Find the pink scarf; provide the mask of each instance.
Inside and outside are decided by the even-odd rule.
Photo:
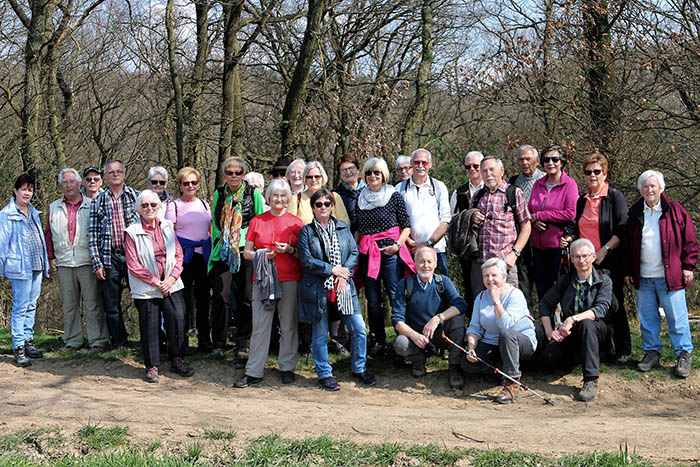
[[[374,279],[378,277],[381,265],[381,252],[376,242],[378,240],[389,238],[394,240],[398,240],[400,233],[399,227],[395,226],[386,231],[370,235],[362,235],[359,242],[358,247],[359,252],[368,256],[369,260],[367,276]],[[399,250],[398,255],[414,274],[416,271],[415,264],[405,243]]]

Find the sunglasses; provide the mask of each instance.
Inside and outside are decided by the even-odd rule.
[[[557,156],[552,156],[548,157],[543,157],[542,159],[542,163],[546,163],[550,162],[557,163],[561,161],[561,158]]]
[[[235,170],[237,171],[231,170],[225,170],[224,173],[228,176],[233,176],[231,175],[239,176],[243,175],[244,171],[242,170]]]
[[[378,170],[368,170],[365,172],[365,176],[367,177],[371,175],[378,177],[382,176],[382,172]]]
[[[307,174],[306,179],[311,179],[318,180],[323,178],[322,175],[308,175]]]
[[[153,185],[159,185],[163,186],[166,185],[167,182],[164,180],[152,180],[149,182]]]
[[[142,209],[146,209],[150,207],[152,209],[156,209],[159,205],[159,203],[153,202],[149,203],[142,203],[141,206]]]
[[[413,165],[418,166],[428,166],[429,162],[430,161],[426,161],[417,160],[413,161]]]
[[[587,176],[594,174],[597,176],[601,174],[602,173],[602,169],[594,169],[592,170],[584,170],[584,174]]]
[[[100,176],[96,176],[94,177],[85,177],[84,180],[89,183],[93,182],[97,182],[101,180],[101,178]]]
[[[480,164],[465,164],[464,166],[466,170],[472,169],[477,170],[480,168]]]
[[[330,201],[320,202],[322,201],[318,201],[314,203],[314,206],[317,208],[325,207],[327,208],[331,207],[332,203]]]
[[[183,181],[180,183],[184,186],[194,186],[198,185],[198,181]]]

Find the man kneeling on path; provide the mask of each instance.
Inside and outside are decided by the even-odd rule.
[[[576,400],[587,402],[593,400],[597,392],[597,383],[599,375],[600,349],[610,345],[611,333],[605,321],[610,314],[612,299],[612,280],[607,276],[593,269],[593,264],[596,258],[595,248],[589,239],[579,239],[572,243],[570,249],[575,271],[560,277],[555,284],[544,296],[539,305],[539,312],[547,341],[543,353],[542,358],[546,366],[553,367],[583,361],[583,387],[575,396]],[[558,329],[553,329],[552,315],[558,303],[561,304],[562,322]]]
[[[398,335],[393,346],[397,353],[411,362],[413,366],[412,373],[414,377],[420,377],[426,374],[425,362],[429,354],[436,354],[445,346],[441,336],[443,331],[453,341],[461,345],[464,341],[465,325],[463,315],[467,310],[466,302],[458,293],[449,277],[433,273],[437,266],[437,255],[433,247],[423,246],[417,249],[414,257],[417,273],[398,281],[391,319]],[[454,347],[449,350],[449,369],[448,374],[450,387],[454,389],[463,389],[464,383],[460,367],[461,351]]]

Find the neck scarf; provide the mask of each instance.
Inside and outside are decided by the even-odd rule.
[[[358,201],[358,207],[362,210],[371,210],[371,209],[384,207],[389,201],[392,195],[396,190],[391,184],[384,184],[377,192],[371,191],[369,187],[365,187],[361,192]]]
[[[233,193],[228,185],[226,189],[227,196],[222,209],[221,228],[221,241],[222,243],[220,256],[222,261],[226,262],[229,266],[230,271],[235,274],[240,270],[240,251],[239,247],[242,221],[242,208],[241,203],[245,189],[246,183],[242,182],[238,189]]]
[[[341,261],[341,253],[335,227],[335,220],[329,219],[328,228],[324,228],[314,217],[313,226],[321,240],[329,262],[334,266],[342,266]],[[348,283],[343,291],[337,294],[337,302],[338,308],[342,315],[353,315],[352,297],[350,293],[350,287]],[[332,291],[335,286],[335,277],[331,274],[324,282],[324,288]]]

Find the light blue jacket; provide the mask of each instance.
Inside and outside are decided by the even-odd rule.
[[[16,206],[14,196],[10,201],[0,212],[0,277],[5,277],[9,279],[28,280],[32,278],[31,255],[28,247],[27,234],[27,224],[24,217]],[[49,262],[47,254],[45,238],[38,212],[30,202],[28,210],[31,222],[34,222],[40,234],[43,248],[44,264],[44,274],[48,279],[49,273]]]

